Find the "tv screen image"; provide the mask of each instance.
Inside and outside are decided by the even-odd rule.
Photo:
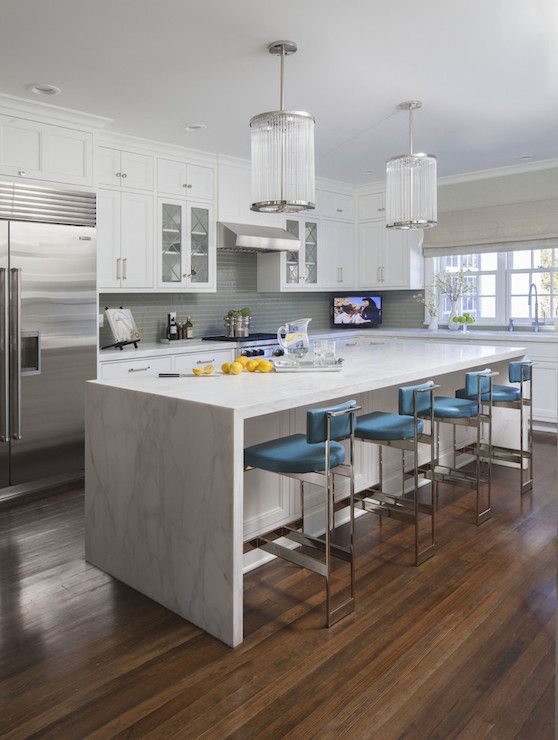
[[[332,306],[332,325],[338,328],[351,328],[355,327],[368,328],[380,325],[382,321],[382,300],[380,296],[362,295],[348,295],[346,296],[334,296]]]

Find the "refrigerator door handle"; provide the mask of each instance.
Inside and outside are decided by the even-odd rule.
[[[10,338],[9,342],[10,352],[10,360],[9,364],[10,374],[10,437],[17,440],[22,438],[21,429],[21,268],[10,268]]]
[[[9,336],[8,327],[9,323],[8,304],[7,268],[0,268],[0,442],[5,443],[9,441],[9,354],[8,350],[9,344]]]

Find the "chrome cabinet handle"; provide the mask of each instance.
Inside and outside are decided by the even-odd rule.
[[[116,279],[121,279],[121,258],[117,258],[116,261]]]
[[[189,189],[190,189],[192,188],[192,184],[188,184],[185,186]]]
[[[386,208],[385,210],[385,207],[381,207],[377,209],[379,213],[380,212],[385,212]]]
[[[10,385],[11,389],[10,398],[10,422],[11,438],[15,440],[21,439],[21,318],[21,268],[10,268],[10,312],[11,316],[10,329]]]
[[[127,279],[127,258],[123,258],[122,262],[123,264],[123,268],[122,279]]]
[[[381,269],[378,265],[377,270],[377,281],[378,283],[381,282],[380,275],[380,269]]]
[[[384,266],[381,266],[381,282],[383,283],[385,282],[384,277]]]
[[[118,172],[116,172],[115,175],[117,177],[122,177],[122,173]]]
[[[343,209],[341,208],[336,208],[336,212],[341,213],[343,212]]]
[[[337,282],[341,283],[342,281],[343,283],[343,267],[338,267],[337,270]]]
[[[9,442],[9,355],[8,351],[9,341],[8,325],[9,326],[8,312],[7,268],[0,268],[0,355],[2,359],[0,367],[0,398],[1,420],[0,442]]]
[[[197,275],[197,272],[193,267],[190,273],[185,273],[181,276],[184,278],[189,278]]]
[[[129,374],[130,373],[135,372],[141,372],[146,371],[150,369],[150,366],[144,366],[146,367],[133,368],[133,367],[128,369]]]
[[[212,359],[204,360],[200,360],[196,361],[197,366],[198,365],[202,365],[211,364],[215,362],[215,358],[210,358]]]

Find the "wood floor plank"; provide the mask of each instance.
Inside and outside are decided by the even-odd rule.
[[[83,558],[83,493],[74,489],[0,511],[0,736],[8,738],[43,737],[62,738],[107,737],[310,738],[498,738],[550,739],[553,735],[556,542],[556,438],[537,434],[534,492],[519,498],[516,471],[499,467],[495,470],[493,518],[478,528],[472,524],[474,494],[452,485],[440,486],[439,553],[419,568],[412,567],[412,531],[403,523],[364,516],[357,521],[357,611],[327,631],[323,627],[323,583],[319,577],[276,560],[245,577],[245,642],[234,651],[153,602],[86,563]],[[347,586],[346,565],[336,568],[336,583]]]

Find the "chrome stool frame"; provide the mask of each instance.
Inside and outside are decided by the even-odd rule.
[[[475,524],[478,526],[491,517],[492,453],[492,394],[493,378],[498,376],[498,372],[488,371],[477,377],[476,400],[477,412],[475,416],[462,418],[456,417],[436,417],[436,460],[435,475],[438,481],[462,484],[468,483],[476,489]],[[453,460],[451,466],[441,465],[439,461],[440,429],[440,424],[451,424],[453,440],[452,448]],[[456,440],[456,426],[465,426],[476,430],[476,437],[474,443],[458,448]],[[474,475],[457,468],[457,455],[466,453],[474,454],[475,470]],[[487,486],[487,496],[485,508],[481,508],[481,486],[484,482]],[[484,424],[488,425],[488,435],[486,445],[482,441]],[[482,470],[482,459],[486,459],[486,471],[484,476]],[[488,389],[483,388],[482,379],[487,379]],[[482,399],[488,395],[488,401]]]
[[[414,525],[414,544],[415,566],[418,566],[433,556],[438,547],[436,539],[437,479],[434,473],[436,460],[435,455],[435,422],[433,412],[433,392],[441,386],[434,384],[429,386],[413,388],[413,418],[414,434],[412,439],[388,440],[358,438],[361,442],[378,445],[379,480],[377,486],[372,486],[355,494],[355,500],[365,511],[377,514],[382,522],[382,517],[385,515]],[[401,449],[402,482],[400,495],[383,492],[383,447]],[[424,417],[419,414],[419,396],[424,393],[430,393],[430,434],[418,433],[419,421],[424,421]],[[420,548],[419,514],[430,515],[430,542],[425,548]],[[410,476],[405,470],[405,451],[413,451],[413,469],[411,476],[414,481],[412,500],[405,489],[405,482]],[[418,494],[420,474],[430,479],[431,503],[420,503]],[[419,444],[428,444],[430,448],[430,463],[423,466],[418,465]],[[430,466],[430,476],[424,471]]]
[[[503,461],[516,464],[519,468],[520,486],[520,494],[522,495],[532,490],[533,484],[533,394],[532,369],[536,363],[529,360],[521,361],[520,368],[520,380],[514,382],[519,382],[520,396],[516,401],[492,401],[493,407],[519,409],[520,437],[520,449],[492,445],[491,449],[484,447],[484,452],[495,461]],[[525,437],[524,430],[525,408],[529,408],[527,432],[527,448],[524,447]],[[528,382],[528,394],[525,393],[525,386]],[[524,461],[527,461],[527,469],[523,467]],[[525,481],[525,471],[528,477]]]
[[[355,405],[344,410],[326,412],[325,465],[324,472],[294,473],[281,472],[276,474],[300,481],[301,516],[287,525],[280,526],[244,542],[244,553],[259,549],[318,574],[325,578],[326,594],[326,624],[328,628],[354,610],[355,595],[354,530],[354,434],[356,412],[362,407]],[[314,484],[324,488],[325,498],[326,524],[323,538],[304,532],[304,483]],[[332,532],[335,527],[334,520],[334,512],[347,506],[346,500],[334,502],[334,474],[349,478],[349,488],[350,530],[348,546],[332,543]],[[349,434],[345,437],[334,437],[338,441],[348,440],[349,452],[349,462],[331,467],[330,452],[330,443],[333,439],[331,432],[332,420],[344,416],[349,416]],[[332,606],[332,556],[349,564],[350,570],[350,596],[335,607]],[[314,550],[310,555],[291,548],[277,542],[278,538],[285,538],[299,545]],[[255,470],[260,468],[245,466],[245,471]]]

